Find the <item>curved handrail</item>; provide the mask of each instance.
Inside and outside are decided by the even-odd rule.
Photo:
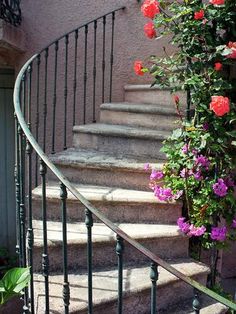
[[[132,246],[144,255],[157,264],[189,285],[201,292],[202,292],[217,301],[232,309],[232,310],[236,310],[236,303],[233,302],[223,297],[177,270],[159,257],[133,239],[108,219],[84,197],[77,191],[73,184],[69,182],[67,178],[62,174],[43,151],[35,139],[29,128],[21,110],[20,101],[20,90],[21,82],[26,72],[32,63],[36,58],[38,54],[35,54],[25,63],[19,72],[16,79],[13,96],[15,112],[18,122],[28,141],[41,159],[45,164],[75,197],[79,201],[107,226],[109,228],[126,241]]]

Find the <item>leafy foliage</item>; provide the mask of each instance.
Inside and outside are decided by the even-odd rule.
[[[187,0],[180,1],[174,0],[170,2],[164,0],[159,1],[160,12],[152,19],[156,29],[156,39],[167,35],[171,37],[171,43],[178,48],[172,55],[168,55],[167,51],[164,47],[165,57],[159,58],[152,55],[146,67],[142,69],[144,73],[148,70],[154,77],[154,84],[172,88],[173,92],[184,91],[188,94],[187,116],[184,112],[186,106],[181,103],[176,93],[174,101],[181,123],[181,127],[175,130],[169,138],[164,143],[163,152],[168,156],[163,171],[164,187],[160,187],[160,180],[152,178],[151,185],[156,196],[160,198],[160,189],[162,198],[169,193],[165,200],[170,201],[170,188],[173,198],[182,197],[185,205],[185,214],[178,222],[179,228],[188,236],[198,237],[205,248],[216,247],[226,247],[228,241],[236,239],[236,203],[234,195],[235,179],[235,157],[236,119],[235,94],[236,84],[233,74],[235,70],[236,50],[236,0],[222,0],[222,5],[214,5],[215,1]],[[151,1],[145,0],[146,4]]]
[[[17,295],[21,294],[22,290],[27,286],[30,279],[30,273],[29,268],[14,268],[9,270],[8,270],[4,276],[0,281],[0,305],[4,304],[5,303],[11,298]]]

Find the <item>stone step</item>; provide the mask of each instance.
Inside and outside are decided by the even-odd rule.
[[[65,176],[72,182],[79,184],[100,185],[104,186],[109,185],[109,187],[118,187],[130,189],[143,190],[150,191],[149,180],[151,170],[147,172],[144,169],[144,162],[138,161],[134,157],[118,156],[113,155],[92,150],[79,149],[71,148],[51,156],[50,159]],[[159,170],[163,168],[163,163],[150,163],[150,167],[154,168]],[[54,175],[50,172],[48,172],[48,176],[49,180],[54,178]]]
[[[131,267],[125,268],[123,272],[123,287],[124,291],[123,298],[123,314],[145,314],[150,313],[150,293],[151,289],[150,278],[150,268],[147,263],[146,267],[135,268]],[[93,271],[93,304],[94,314],[113,314],[117,313],[117,292],[118,274],[116,269],[102,271]],[[187,298],[193,297],[193,289],[165,270],[161,267],[158,267],[159,275],[157,286],[157,307],[158,311],[166,307],[171,304],[183,301]],[[78,271],[69,275],[70,289],[70,294],[71,298],[69,312],[76,314],[86,314],[88,305],[87,292],[87,275],[78,273]],[[207,267],[200,263],[195,262],[191,260],[186,260],[182,259],[170,261],[171,265],[186,275],[191,277],[205,285],[206,281],[206,277],[209,271]],[[50,297],[50,313],[58,314],[63,312],[63,301],[62,297],[63,275],[50,275],[49,279],[50,281],[49,289]],[[37,314],[44,314],[44,309],[43,305],[45,296],[44,291],[44,278],[40,275],[35,275],[35,288],[36,296],[35,300],[38,310]],[[217,314],[214,311],[207,314]],[[167,313],[172,314],[172,312]]]
[[[174,108],[159,105],[147,104],[140,104],[124,102],[125,103],[105,103],[100,106],[100,122],[102,123],[134,126],[150,128],[161,130],[172,130],[178,127],[179,122]]]
[[[127,102],[140,103],[144,103],[157,104],[162,105],[168,108],[170,107],[174,107],[175,105],[173,98],[173,94],[171,94],[170,89],[171,88],[164,88],[160,86],[156,86],[150,87],[152,86],[148,84],[140,85],[133,85],[129,84],[124,86],[125,94],[124,101]],[[186,95],[183,91],[179,91],[174,94],[179,96],[180,100],[180,107],[185,108],[186,106]]]
[[[148,192],[100,186],[82,185],[75,185],[76,189],[109,219],[114,222],[125,223],[174,224],[181,215],[182,209],[182,202],[174,202],[170,203],[158,201],[152,192]],[[56,182],[50,182],[47,186],[46,194],[47,196],[47,220],[61,221],[61,213],[60,209],[61,203],[59,196],[60,192],[59,184]],[[84,207],[69,191],[67,202],[67,213],[69,222],[81,222],[85,220]],[[33,213],[34,219],[42,219],[41,206],[42,188],[39,186],[32,191],[33,203]]]
[[[122,223],[117,225],[130,236],[159,256],[165,258],[183,258],[188,256],[188,238],[180,233],[176,225],[170,225],[132,224],[126,224]],[[117,261],[117,257],[115,252],[116,242],[116,236],[108,227],[101,223],[94,223],[92,234],[93,242],[93,264],[95,268],[100,267],[107,267],[116,265]],[[67,223],[68,255],[68,269],[82,269],[86,267],[87,253],[87,229],[84,223]],[[63,263],[62,248],[62,222],[47,221],[47,226],[48,248],[50,271],[55,271],[62,270]],[[42,221],[33,220],[34,234],[34,267],[35,271],[41,271],[41,257],[43,246],[43,234]],[[135,263],[139,265],[146,261],[146,257],[141,254],[135,249],[126,243],[125,246],[124,263],[127,264]]]
[[[132,155],[136,158],[145,162],[151,160],[148,158],[165,159],[165,154],[159,151],[163,142],[171,133],[167,131],[162,131],[145,128],[140,128],[122,125],[113,125],[97,123],[97,124],[92,124],[80,126],[74,126],[73,130],[74,134],[73,139],[73,146],[77,148],[92,149],[119,155]]]
[[[200,296],[199,299],[201,308],[200,313],[203,314],[224,314],[228,313],[228,308],[222,304],[206,296]],[[168,308],[160,310],[158,314],[194,314],[197,313],[193,310],[192,305],[193,299],[189,299],[168,307]]]

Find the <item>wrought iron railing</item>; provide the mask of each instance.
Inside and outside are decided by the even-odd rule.
[[[82,203],[85,208],[85,224],[87,228],[88,306],[88,313],[93,313],[93,291],[92,244],[93,216],[115,233],[117,237],[116,250],[118,261],[118,314],[123,312],[123,250],[125,245],[130,245],[150,260],[151,299],[150,310],[152,314],[156,313],[157,299],[158,266],[162,267],[195,289],[193,296],[193,308],[196,314],[200,312],[197,290],[220,302],[230,308],[236,311],[236,304],[219,295],[180,272],[130,237],[108,219],[84,197],[77,190],[73,184],[69,182],[50,160],[48,155],[62,149],[66,149],[71,139],[68,133],[69,128],[78,123],[95,122],[96,118],[96,98],[100,102],[112,98],[113,61],[115,49],[115,16],[124,8],[122,7],[87,23],[77,28],[56,40],[40,52],[27,61],[18,74],[15,85],[14,96],[16,134],[15,139],[16,151],[15,177],[16,193],[17,239],[17,248],[20,266],[30,266],[31,278],[29,288],[24,291],[24,313],[35,313],[35,295],[34,286],[35,282],[34,265],[34,241],[32,195],[32,189],[39,184],[39,176],[41,180],[43,236],[42,271],[44,278],[44,313],[50,313],[49,277],[50,273],[49,260],[47,218],[47,200],[46,196],[47,180],[47,170],[51,171],[60,183],[62,219],[63,249],[63,287],[62,298],[64,302],[64,313],[69,313],[70,293],[70,286],[68,278],[67,257],[68,248],[67,243],[67,192],[71,192],[79,203]],[[90,76],[93,88],[88,96],[87,89],[87,81]],[[79,66],[79,46],[82,51],[83,66]],[[99,53],[97,43],[98,36],[102,45]],[[91,101],[91,107],[87,108],[89,96]],[[62,143],[55,142],[59,137],[63,139]],[[98,73],[100,69],[100,84],[98,84]],[[52,123],[48,123],[48,114]],[[82,74],[77,71],[82,68]],[[88,116],[90,109],[93,113]],[[68,104],[72,105],[69,111]],[[77,108],[80,103],[82,108]],[[97,32],[101,28],[101,33]],[[59,125],[63,125],[62,130]],[[107,65],[107,56],[109,61]]]
[[[21,24],[21,17],[20,0],[0,0],[0,18],[9,23],[15,26],[17,26]]]

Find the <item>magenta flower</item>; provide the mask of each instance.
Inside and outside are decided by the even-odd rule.
[[[193,149],[192,152],[193,155],[196,156],[197,156],[198,152],[196,149]]]
[[[180,172],[180,176],[183,178],[187,178],[189,176],[188,169],[186,168],[182,169]]]
[[[183,194],[183,190],[179,190],[173,197],[175,200],[179,199]]]
[[[233,219],[232,223],[232,227],[235,228],[236,228],[236,218],[234,219]]]
[[[203,122],[203,130],[206,131],[209,129],[209,125],[206,121],[204,124]]]
[[[200,236],[204,234],[206,230],[205,226],[197,227],[196,227],[192,224],[191,223],[189,230],[188,235],[193,236]]]
[[[195,174],[194,172],[194,177],[197,181],[201,181],[203,178],[203,177],[200,170],[198,170]]]
[[[173,198],[173,193],[171,189],[172,188],[166,188],[158,186],[156,186],[154,190],[154,195],[161,201],[171,201]]]
[[[227,177],[225,178],[224,179],[224,183],[225,183],[227,187],[234,187],[235,185],[234,181],[231,177]]]
[[[186,144],[181,148],[183,149],[181,149],[184,154],[187,154],[189,149],[188,144]]]
[[[220,241],[221,242],[226,240],[227,229],[224,225],[224,227],[212,227],[210,236],[212,240]]]
[[[210,164],[210,162],[207,157],[206,157],[202,155],[201,155],[197,157],[196,158],[196,165],[202,166],[203,167],[207,169],[209,168]]]
[[[152,172],[150,176],[150,180],[159,180],[163,178],[164,176],[163,172],[161,171],[155,170],[157,169],[152,169]]]
[[[183,217],[179,217],[181,218],[178,218],[177,223],[178,226],[181,231],[181,232],[185,233],[185,234],[189,232],[190,225],[187,221],[186,223],[185,220],[187,218]]]
[[[149,163],[145,163],[144,166],[144,170],[147,171],[151,168],[150,167]]]
[[[217,196],[223,197],[226,196],[228,188],[226,184],[225,184],[223,179],[219,178],[217,183],[213,184],[213,188],[214,192]]]

